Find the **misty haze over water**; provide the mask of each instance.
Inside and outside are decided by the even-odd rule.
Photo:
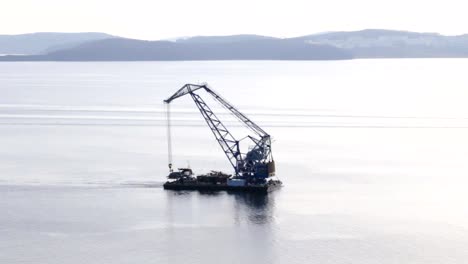
[[[468,260],[468,218],[466,184],[468,150],[467,59],[402,59],[394,60],[311,61],[148,62],[0,63],[0,212],[0,261],[11,263],[226,263],[464,263]],[[167,174],[167,150],[163,100],[187,82],[206,82],[274,137],[273,149],[278,175],[286,187],[265,197],[221,193],[213,194],[163,191],[162,186]],[[175,165],[181,167],[188,164],[198,173],[219,169],[230,172],[229,164],[189,98],[183,98],[173,103]],[[241,129],[228,114],[221,112],[219,116],[237,133]]]

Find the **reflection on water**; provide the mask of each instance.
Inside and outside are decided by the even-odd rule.
[[[217,263],[221,260],[225,263],[275,263],[277,234],[274,228],[274,193],[266,194],[218,192],[176,191],[164,191],[166,199],[166,208],[164,232],[165,245],[177,245],[177,247],[169,246],[164,250],[167,257],[167,262],[174,263],[185,263],[187,254],[192,256],[191,263]],[[231,259],[225,257],[235,254],[235,258]]]
[[[196,206],[203,210],[209,210],[209,206],[215,201],[211,199],[215,199],[225,205],[231,205],[233,217],[235,225],[247,221],[254,224],[266,224],[271,223],[274,219],[274,210],[275,204],[274,202],[275,192],[267,194],[230,192],[194,191],[165,191],[168,203],[168,216],[183,215],[185,209],[185,214],[189,215],[193,209],[189,201],[197,201],[201,200],[202,205],[196,204]],[[171,221],[176,220],[178,219],[171,219]]]
[[[274,192],[267,195],[263,194],[251,193],[236,193],[231,195],[233,195],[237,206],[235,206],[236,214],[239,213],[247,218],[251,223],[256,224],[267,224],[273,221],[274,202]]]

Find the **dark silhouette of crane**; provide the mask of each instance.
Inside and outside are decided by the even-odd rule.
[[[169,98],[163,101],[167,104],[167,117],[169,168],[172,173],[172,160],[170,110],[169,106],[172,101],[186,95],[190,95],[199,110],[232,166],[235,173],[235,177],[245,179],[249,182],[265,182],[268,177],[274,176],[275,172],[275,164],[272,155],[270,135],[245,115],[211,89],[207,84],[186,84]],[[212,97],[233,115],[246,127],[252,131],[254,135],[248,135],[243,139],[249,139],[252,143],[247,152],[242,152],[240,148],[240,141],[236,139],[206,103],[198,93],[203,90]]]

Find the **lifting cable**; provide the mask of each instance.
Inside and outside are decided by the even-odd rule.
[[[166,111],[167,129],[167,133],[168,151],[168,163],[169,171],[172,172],[173,172],[172,165],[172,151],[171,132],[171,127],[170,108],[170,103],[167,103],[166,106]]]

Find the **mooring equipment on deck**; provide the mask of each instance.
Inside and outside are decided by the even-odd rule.
[[[249,181],[263,181],[269,177],[274,176],[275,172],[275,165],[272,155],[270,135],[246,116],[210,88],[205,84],[200,85],[194,84],[186,84],[173,95],[164,101],[167,105],[167,123],[169,168],[172,173],[172,152],[170,110],[169,104],[174,100],[185,95],[190,95],[228,159],[234,170],[236,178],[243,178]],[[247,135],[244,139],[251,139],[252,145],[247,152],[243,152],[240,148],[240,141],[236,139],[206,103],[198,93],[203,90],[212,97],[240,121],[244,125],[254,133],[253,135]]]

